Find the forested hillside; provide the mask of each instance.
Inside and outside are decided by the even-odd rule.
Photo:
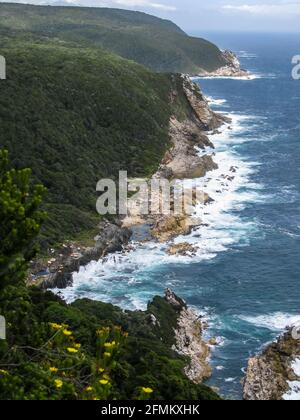
[[[47,200],[48,219],[43,230],[42,240],[45,245],[59,241],[96,226],[97,218],[95,209],[96,197],[96,182],[103,177],[118,177],[118,170],[127,170],[130,176],[146,176],[156,170],[169,144],[168,130],[170,117],[173,112],[184,114],[187,105],[183,96],[178,95],[177,101],[170,105],[170,91],[179,88],[179,77],[166,74],[155,74],[136,64],[101,50],[78,47],[75,43],[58,42],[24,33],[22,37],[5,30],[1,30],[1,54],[7,58],[7,80],[2,80],[0,86],[0,147],[8,150],[14,167],[19,168],[28,167],[32,169],[35,181],[43,183],[48,189]]]
[[[74,41],[82,45],[102,47],[128,59],[133,60],[155,71],[170,72],[197,73],[201,69],[213,71],[227,64],[220,50],[213,44],[206,40],[189,36],[172,22],[157,18],[144,13],[115,9],[97,8],[61,7],[52,7],[8,4],[0,4],[0,26],[22,33],[27,31],[62,40]]]

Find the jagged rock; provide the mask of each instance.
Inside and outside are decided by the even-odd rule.
[[[241,77],[250,78],[251,74],[247,71],[241,68],[241,65],[236,55],[231,51],[225,50],[222,54],[226,62],[226,65],[212,72],[208,72],[203,70],[199,72],[198,73],[199,76],[208,76],[221,77],[219,76],[228,77]]]
[[[300,340],[293,337],[293,329],[289,328],[282,336],[278,338],[277,342],[270,345],[260,355],[249,359],[247,371],[244,383],[244,400],[282,400],[284,396],[289,390],[289,381],[299,381],[300,377],[296,376],[292,368],[292,365],[296,358],[300,358]]]
[[[187,307],[186,302],[175,294],[172,290],[168,288],[165,292],[165,300],[172,306],[178,310],[186,309]]]
[[[190,361],[188,365],[185,369],[185,373],[190,380],[198,384],[209,378],[212,374],[212,370],[209,361],[209,348],[202,337],[202,330],[203,332],[201,321],[199,317],[195,312],[188,308],[183,300],[179,298],[169,289],[166,292],[166,300],[180,312],[177,327],[175,331],[176,344],[172,348],[180,354],[188,358]]]
[[[153,326],[158,326],[158,327],[160,326],[160,322],[157,319],[153,314],[150,314],[148,318],[149,324],[151,324]]]
[[[218,344],[217,338],[214,337],[210,339],[208,343],[210,346],[217,346]]]
[[[156,222],[155,226],[151,232],[153,236],[161,242],[166,242],[176,236],[182,235],[186,235],[190,234],[192,230],[195,226],[199,226],[201,224],[201,220],[198,218],[193,218],[185,215],[183,216],[166,216],[159,218]]]
[[[119,224],[114,224],[107,222],[99,224],[100,233],[95,239],[95,246],[91,247],[79,247],[75,244],[64,244],[60,250],[58,250],[56,258],[53,258],[46,263],[40,261],[32,263],[27,281],[28,285],[34,285],[44,289],[53,288],[58,288],[62,289],[72,285],[73,272],[78,272],[81,266],[85,266],[92,261],[96,261],[108,254],[114,252],[122,251],[124,245],[128,244],[132,233],[129,229],[120,227]]]
[[[196,248],[190,244],[186,243],[180,243],[182,244],[171,245],[167,251],[169,255],[179,255],[184,256],[188,255],[191,256],[196,254],[197,248]]]

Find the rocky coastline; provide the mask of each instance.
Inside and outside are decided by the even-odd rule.
[[[73,242],[64,244],[57,250],[52,250],[48,260],[36,260],[31,263],[27,284],[37,286],[43,289],[62,289],[72,285],[72,274],[90,262],[98,260],[113,252],[121,252],[130,249],[130,242],[135,225],[150,225],[151,238],[163,242],[168,242],[178,235],[189,234],[194,227],[201,225],[201,220],[186,214],[179,216],[172,215],[168,216],[158,215],[154,217],[146,218],[135,212],[133,208],[127,218],[113,222],[102,222],[99,226],[99,232],[95,239],[95,245],[90,247],[80,246]],[[182,75],[182,88],[190,109],[188,120],[180,121],[173,116],[170,120],[170,132],[171,148],[165,155],[159,168],[154,177],[180,180],[203,177],[208,172],[218,168],[211,156],[206,155],[200,156],[196,149],[214,148],[207,135],[217,129],[226,122],[230,122],[226,118],[213,112],[198,86],[191,82],[188,77]],[[165,298],[168,303],[178,311],[178,322],[174,331],[175,337],[174,351],[190,360],[185,369],[186,376],[194,383],[200,384],[211,376],[212,370],[209,363],[210,347],[204,340],[202,335],[204,327],[199,316],[187,306],[185,302],[176,296],[171,290],[167,290]],[[193,248],[186,243],[175,245],[170,243],[168,254],[173,255],[179,255],[192,254]],[[201,199],[203,205],[208,203],[212,200],[204,192]],[[197,199],[191,194],[191,201],[188,205],[194,207],[197,203]],[[171,94],[176,95],[176,91]]]
[[[166,301],[173,307],[178,310],[179,314],[177,322],[177,326],[174,332],[176,342],[173,346],[174,351],[190,360],[184,370],[186,375],[193,383],[200,384],[209,379],[212,373],[212,369],[209,362],[210,354],[209,346],[203,338],[203,333],[204,327],[201,321],[201,317],[195,313],[192,309],[188,308],[185,302],[177,296],[169,289],[167,289],[165,295]]]
[[[166,179],[174,181],[178,180],[202,178],[209,172],[219,168],[211,156],[206,154],[200,155],[197,149],[204,150],[207,148],[214,149],[214,146],[209,139],[208,134],[216,131],[225,123],[230,123],[230,119],[212,111],[208,102],[201,91],[198,85],[192,82],[188,76],[182,75],[182,89],[190,109],[189,117],[181,122],[175,116],[171,116],[170,123],[169,135],[171,142],[171,147],[166,153],[158,170],[152,178],[159,179]],[[141,215],[140,208],[134,201],[129,207],[128,215],[123,221],[123,226],[131,228],[136,225],[141,224],[145,224],[151,226],[151,233],[153,238],[161,242],[167,242],[180,235],[186,235],[190,234],[194,227],[201,225],[202,221],[198,218],[191,215],[192,212],[188,211],[178,216],[173,214],[168,215],[158,214],[147,216]],[[204,205],[211,202],[211,198],[203,192],[197,198],[193,197],[190,203],[185,203],[185,209],[191,209],[201,201]],[[173,99],[174,101],[178,92],[172,92]],[[158,202],[161,197],[157,197]]]
[[[236,55],[231,51],[226,50],[222,53],[224,60],[225,58],[226,65],[212,72],[202,71],[198,72],[195,76],[204,77],[223,77],[244,78],[248,79],[251,78],[251,73],[246,70],[241,68],[241,65]]]
[[[129,213],[126,218],[112,222],[101,222],[98,228],[99,232],[95,238],[95,244],[91,246],[81,246],[74,242],[65,243],[58,250],[51,250],[49,258],[36,260],[31,263],[27,281],[27,285],[34,285],[45,289],[58,288],[62,289],[72,285],[72,274],[92,261],[96,261],[110,253],[123,251],[129,243],[132,235],[132,230],[138,225],[148,225],[152,239],[162,242],[169,242],[176,236],[189,234],[195,226],[199,226],[201,222],[200,218],[192,217],[189,213],[178,216],[174,215],[159,215],[141,216],[140,208],[136,208],[135,204],[129,208]],[[191,81],[189,77],[182,75],[182,91],[185,96],[190,109],[188,118],[183,121],[171,116],[169,134],[171,143],[171,147],[166,153],[154,178],[165,178],[171,180],[179,180],[203,177],[208,172],[218,168],[211,156],[205,154],[201,157],[195,147],[203,150],[207,147],[213,149],[214,147],[208,137],[208,133],[215,131],[226,122],[230,122],[227,118],[215,113],[210,109],[209,104],[198,86]],[[187,248],[183,244],[177,248],[171,246],[170,253],[181,254],[189,252]],[[203,204],[209,203],[211,199],[207,194],[203,193],[202,198]],[[188,206],[193,207],[198,203],[194,196]],[[175,102],[178,92],[173,91],[170,100]]]
[[[132,233],[128,228],[122,227],[121,222],[117,221],[113,223],[106,221],[100,223],[98,227],[99,233],[94,239],[95,243],[94,246],[80,246],[73,242],[68,242],[64,244],[56,250],[51,250],[51,254],[47,260],[43,259],[38,259],[31,262],[29,272],[27,279],[27,285],[30,286],[34,285],[43,289],[51,289],[56,288],[63,289],[71,285],[73,273],[79,271],[80,267],[85,266],[92,261],[96,261],[110,253],[121,252],[125,246],[129,243]]]
[[[260,355],[249,359],[248,366],[244,383],[244,400],[300,400],[300,334],[293,328],[288,328],[278,339],[276,342],[267,346]]]

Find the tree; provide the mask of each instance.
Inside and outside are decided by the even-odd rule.
[[[24,277],[28,262],[33,258],[36,252],[36,238],[40,230],[41,224],[45,217],[45,213],[40,210],[41,203],[46,190],[42,185],[31,186],[30,181],[31,172],[29,169],[17,170],[9,168],[8,157],[8,152],[5,150],[0,150],[0,289],[9,284],[17,285]]]

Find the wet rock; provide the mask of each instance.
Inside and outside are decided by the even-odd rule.
[[[179,312],[180,310],[177,327],[175,331],[176,344],[173,347],[174,350],[190,360],[189,364],[185,367],[185,373],[189,379],[195,383],[199,384],[210,377],[212,373],[212,369],[209,362],[209,355],[210,357],[209,347],[205,342],[202,336],[203,329],[200,317],[193,311],[187,307],[184,301],[176,296],[169,288],[166,292],[166,298],[169,303],[176,307]]]
[[[300,377],[296,376],[292,368],[293,362],[300,357],[300,340],[293,337],[293,329],[289,328],[282,336],[278,338],[277,342],[267,346],[260,355],[249,359],[247,371],[244,383],[244,400],[282,400],[284,396],[289,390],[289,385],[288,381],[299,381]]]
[[[196,254],[197,250],[197,248],[196,248],[190,244],[186,243],[179,243],[181,244],[177,244],[171,245],[167,251],[168,254],[172,256],[174,255],[189,256],[191,257]]]
[[[53,288],[58,288],[62,289],[72,285],[73,277],[73,272],[78,272],[81,266],[85,266],[92,261],[96,261],[103,257],[109,253],[118,252],[122,251],[124,245],[128,244],[132,233],[129,229],[120,227],[119,224],[113,224],[108,222],[104,222],[99,225],[99,233],[95,239],[95,245],[92,247],[78,247],[76,243],[64,244],[57,252],[55,257],[46,262],[38,261],[32,262],[29,275],[27,282],[28,285],[34,285],[44,289]]]

